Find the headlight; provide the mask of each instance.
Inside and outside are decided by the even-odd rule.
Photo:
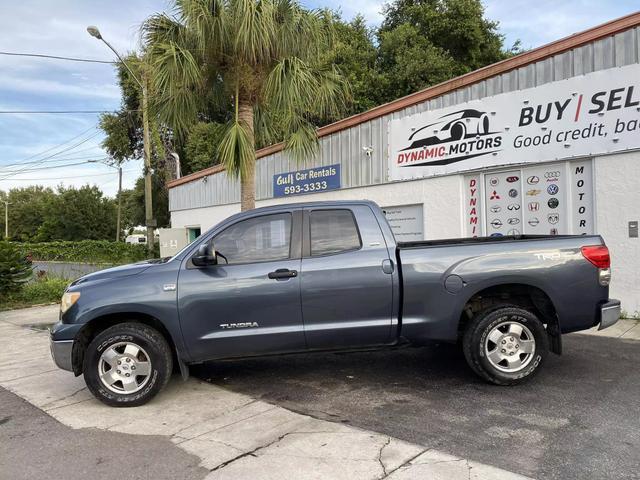
[[[63,314],[72,307],[77,301],[80,297],[80,292],[65,292],[63,296],[62,296],[60,309]]]

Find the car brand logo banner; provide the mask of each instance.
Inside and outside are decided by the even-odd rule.
[[[640,63],[628,66],[595,72],[533,88],[501,94],[439,110],[425,112],[389,121],[389,180],[398,180],[453,173],[466,170],[513,163],[539,162],[556,158],[598,154],[640,147],[640,117],[637,112],[640,105]],[[551,171],[544,176],[532,175],[525,177],[528,185],[558,181],[559,172]],[[518,174],[504,180],[516,183]]]

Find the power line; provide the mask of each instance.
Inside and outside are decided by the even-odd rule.
[[[28,168],[17,170],[12,170],[4,172],[0,172],[2,174],[8,174],[15,173],[17,174],[31,172],[33,171],[46,170],[74,166],[86,164],[90,164],[102,162],[108,160],[108,157],[104,157],[100,158],[96,158],[91,160],[87,160],[73,163],[69,163],[60,165],[51,165],[43,166],[32,168]]]
[[[85,143],[90,140],[96,136],[101,132],[97,131],[86,138],[60,151],[50,155],[38,160],[35,165],[41,164],[47,160],[60,154],[64,153],[77,147]],[[4,180],[21,172],[22,171],[27,170],[28,166],[24,167],[24,168],[14,171],[3,177],[0,177],[0,180]]]
[[[109,113],[114,113],[123,112],[128,113],[135,112],[139,112],[140,110],[76,110],[43,110],[39,111],[29,110],[2,110],[0,114],[86,114]]]
[[[93,59],[88,59],[73,57],[57,56],[53,55],[39,54],[26,53],[10,52],[0,51],[0,55],[12,56],[25,57],[31,57],[51,59],[72,61],[79,62],[93,63],[110,64],[114,64],[117,62],[101,60]]]
[[[11,180],[13,181],[37,181],[56,180],[69,179],[82,178],[86,178],[88,175],[77,175],[73,176],[52,177],[32,178],[17,178]],[[117,177],[117,172],[106,172],[108,173],[93,174],[90,176],[91,178],[101,176],[116,175]],[[131,169],[129,170],[123,170],[122,174],[127,173],[139,171],[136,169]]]
[[[17,162],[18,163],[22,163],[28,160],[30,160],[41,155],[49,152],[63,146],[80,137],[98,126],[95,123],[94,125],[67,140],[66,141],[48,148],[40,152],[36,153]]]

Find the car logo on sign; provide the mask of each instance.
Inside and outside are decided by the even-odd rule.
[[[550,234],[553,235],[558,235],[558,230],[556,228],[552,228],[551,230],[550,228]]]
[[[558,207],[559,203],[558,199],[554,197],[553,197],[549,199],[547,203],[549,207],[549,208],[554,209]]]
[[[503,234],[498,232],[496,232],[489,235],[492,237],[499,237],[503,236]]]
[[[497,229],[501,227],[502,227],[503,223],[499,220],[501,219],[495,219],[491,221],[491,226],[492,224],[493,228]]]
[[[500,200],[501,197],[500,197],[496,191],[497,190],[493,190],[493,191],[490,197],[490,200]]]
[[[499,184],[499,179],[495,177],[494,177],[490,179],[490,185],[495,187],[496,186]]]
[[[506,178],[506,181],[510,183],[513,183],[519,180],[519,177],[517,176],[510,176]]]
[[[534,185],[539,183],[540,180],[538,176],[529,176],[527,179],[527,183],[530,185]]]
[[[507,232],[508,235],[520,235],[521,232],[519,230],[515,229],[512,229]]]
[[[529,202],[528,205],[528,210],[532,212],[540,210],[539,209],[539,202]]]
[[[510,189],[508,193],[511,198],[516,198],[518,195],[518,191],[515,189]]]
[[[551,195],[555,195],[558,193],[559,189],[558,185],[554,184],[552,184],[547,187],[547,192]]]
[[[561,173],[560,171],[553,171],[551,172],[545,172],[544,176],[548,183],[549,182],[553,182],[558,181],[559,177],[560,177]]]
[[[508,205],[507,209],[511,211],[516,211],[520,209],[521,208],[519,204],[513,203]]]
[[[497,213],[501,211],[501,207],[498,205],[493,205],[490,209],[491,212],[493,213]]]
[[[557,224],[559,221],[559,214],[555,213],[552,213],[547,215],[547,217],[550,224]]]
[[[527,191],[527,196],[536,196],[540,194],[541,192],[541,190],[537,189],[532,189]]]
[[[507,223],[510,225],[515,225],[520,223],[520,219],[515,217],[507,219]]]
[[[531,226],[536,226],[539,224],[539,220],[537,217],[533,217],[528,220],[528,224]]]

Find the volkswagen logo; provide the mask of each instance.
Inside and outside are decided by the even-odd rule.
[[[557,184],[552,184],[547,187],[547,191],[549,195],[555,195],[559,192],[559,188]]]

